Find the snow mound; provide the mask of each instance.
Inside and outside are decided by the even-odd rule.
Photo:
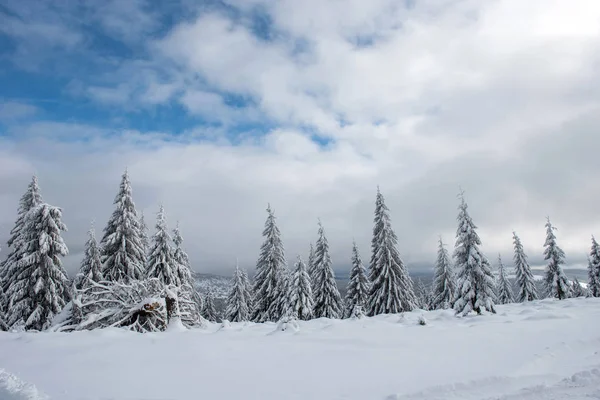
[[[34,385],[22,381],[14,375],[0,368],[0,399],[5,400],[46,400],[50,398],[47,395],[40,393]]]

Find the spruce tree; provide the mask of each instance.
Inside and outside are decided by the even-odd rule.
[[[278,321],[282,317],[290,314],[291,311],[290,306],[290,297],[291,279],[290,272],[285,265],[280,272],[279,284],[277,298],[277,302],[273,303],[273,308],[268,312],[274,316],[278,316]]]
[[[431,309],[447,309],[453,307],[454,297],[456,290],[456,285],[455,276],[448,251],[445,247],[445,245],[440,237],[439,242],[433,281],[433,291]]]
[[[103,277],[109,281],[128,282],[143,279],[144,275],[145,254],[142,242],[142,235],[139,221],[132,196],[132,191],[127,170],[122,177],[119,191],[114,201],[115,209],[104,231],[104,235],[101,241],[103,270]]]
[[[353,316],[356,307],[360,307],[360,309],[364,311],[366,309],[370,288],[368,277],[357,247],[356,242],[353,242],[352,255],[351,262],[352,266],[345,299],[345,308],[344,317],[349,318]]]
[[[256,265],[256,273],[254,279],[254,306],[252,320],[256,322],[277,321],[280,317],[279,313],[275,313],[274,310],[278,310],[282,274],[286,264],[285,259],[284,249],[279,228],[277,226],[275,216],[269,204],[267,211],[268,215],[263,232],[264,241],[261,247],[261,252]]]
[[[431,291],[419,277],[415,284],[415,292],[417,299],[417,308],[424,310],[430,310],[432,301]]]
[[[497,300],[498,304],[504,304],[513,303],[514,299],[512,286],[509,280],[506,272],[506,268],[503,263],[500,255],[498,255],[498,274],[496,286]]]
[[[0,265],[0,283],[5,294],[12,283],[11,279],[16,275],[10,272],[16,267],[20,260],[25,247],[21,237],[21,233],[26,223],[26,216],[29,211],[43,202],[38,183],[37,176],[34,175],[26,191],[21,197],[18,209],[18,215],[14,225],[10,232],[10,236],[7,242],[9,250],[7,257]],[[5,301],[2,305],[6,308],[7,304]]]
[[[244,285],[244,289],[246,298],[248,303],[249,314],[251,317],[254,309],[254,297],[252,285],[248,277],[247,271],[244,269],[242,269],[242,278]]]
[[[588,259],[588,288],[590,296],[595,297],[600,297],[600,246],[596,240],[594,236],[592,236],[592,244],[590,253],[590,257]]]
[[[572,284],[572,297],[576,298],[579,297],[585,297],[588,293],[587,294],[588,291],[584,288],[583,287],[579,281],[578,278],[575,278]]]
[[[145,221],[145,216],[143,211],[142,210],[139,221],[140,229],[140,242],[143,249],[144,255],[146,255],[147,256],[150,250],[149,229]]]
[[[544,255],[544,259],[548,261],[545,279],[546,289],[549,297],[554,297],[560,300],[570,297],[570,286],[561,266],[565,263],[565,252],[556,244],[556,237],[554,233],[556,229],[551,223],[548,216],[546,226],[546,237]]]
[[[248,321],[250,316],[249,313],[248,301],[246,288],[242,271],[236,263],[236,266],[233,278],[233,285],[227,299],[227,302],[225,314],[225,319],[226,319],[232,322],[237,322]]]
[[[173,258],[176,268],[176,273],[179,283],[179,294],[178,294],[181,317],[183,324],[189,327],[197,326],[202,324],[201,317],[201,309],[202,303],[201,298],[194,285],[194,280],[188,255],[182,247],[183,241],[178,222],[173,232],[173,242],[175,246]]]
[[[93,224],[88,233],[88,239],[85,244],[84,257],[81,263],[79,271],[74,280],[74,285],[76,289],[81,290],[90,285],[90,281],[96,282],[100,282],[103,280],[102,271],[102,266],[100,258],[100,250],[97,243],[95,235],[95,230]]]
[[[308,266],[307,264],[309,277],[311,278],[311,284],[315,285],[314,284],[315,274],[315,253],[313,243],[310,243],[310,247],[308,259]]]
[[[162,204],[157,215],[156,232],[153,237],[153,246],[148,259],[147,278],[156,278],[165,285],[172,285],[180,287],[181,283],[178,272],[179,267],[174,258],[174,250],[171,245],[171,237],[168,231],[166,217]]]
[[[214,298],[213,293],[211,288],[209,288],[204,299],[203,304],[204,306],[202,312],[203,317],[207,320],[211,322],[218,322],[218,315],[215,308],[214,302]]]
[[[289,294],[289,312],[294,318],[302,320],[309,320],[313,318],[313,301],[310,277],[305,264],[299,255],[298,255],[290,285]]]
[[[412,281],[398,251],[397,246],[398,239],[391,225],[391,218],[383,196],[378,187],[377,191],[372,246],[372,252],[369,275],[371,286],[368,308],[368,314],[371,316],[379,314],[396,313],[413,310],[417,304]]]
[[[10,327],[22,324],[26,330],[44,330],[49,326],[54,316],[60,312],[69,299],[69,287],[66,273],[60,259],[68,254],[68,250],[61,236],[61,232],[66,231],[66,227],[62,221],[62,212],[60,208],[43,203],[36,206],[27,212],[24,225],[19,234],[19,242],[22,247],[19,263],[10,271],[11,275],[10,280],[11,284],[6,293],[8,301],[7,314],[7,323]]]
[[[476,227],[468,212],[468,206],[461,192],[460,198],[459,213],[457,218],[458,224],[454,254],[456,267],[458,271],[457,286],[454,308],[457,314],[461,313],[465,315],[472,311],[481,314],[482,308],[495,314],[494,299],[494,278],[488,261],[479,248],[481,241],[476,231]]]
[[[342,300],[336,282],[329,251],[329,245],[321,221],[318,224],[319,227],[318,232],[319,237],[316,245],[315,258],[315,279],[313,284],[314,302],[314,314],[315,318],[319,318],[323,317],[333,319],[341,317],[342,307]]]
[[[513,233],[514,255],[514,261],[516,278],[516,282],[518,289],[517,301],[521,302],[532,301],[538,299],[538,295],[535,281],[520,239],[514,231]]]

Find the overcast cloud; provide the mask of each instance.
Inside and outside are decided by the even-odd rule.
[[[80,15],[72,2],[45,10],[15,3],[0,10],[0,32],[12,45],[0,58],[11,66],[4,78],[22,71],[59,82],[48,94],[41,89],[34,94],[0,93],[0,241],[4,243],[14,222],[18,201],[32,174],[37,172],[45,201],[63,208],[68,231],[64,236],[71,251],[66,263],[70,273],[76,270],[91,219],[100,230],[108,219],[123,170],[129,168],[136,203],[151,223],[160,203],[164,204],[171,227],[179,220],[187,249],[196,271],[230,274],[237,257],[246,268],[252,268],[258,255],[267,203],[272,204],[279,221],[289,261],[299,253],[306,257],[309,243],[316,239],[318,217],[323,221],[335,266],[340,272],[348,266],[353,238],[368,261],[376,187],[380,186],[391,212],[403,260],[413,269],[433,264],[438,235],[453,246],[459,187],[463,188],[488,257],[493,260],[500,251],[506,260],[512,259],[512,230],[518,231],[533,263],[540,263],[547,215],[559,229],[556,233],[570,264],[584,264],[592,233],[600,235],[598,170],[600,166],[600,2],[593,0],[459,0],[390,1],[386,0],[231,0],[224,3],[181,3],[174,9],[154,9],[142,1],[111,2]],[[88,24],[131,53],[100,51]],[[106,112],[106,118],[93,118],[76,107],[70,110],[51,105],[68,101]],[[163,15],[175,15],[174,23],[165,25]]]

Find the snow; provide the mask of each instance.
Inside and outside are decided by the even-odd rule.
[[[49,398],[44,394],[39,392],[34,385],[24,382],[14,375],[0,368],[0,399],[5,400],[45,400]]]
[[[276,323],[232,323],[224,330],[221,324],[208,324],[204,329],[142,334],[114,328],[70,333],[0,333],[0,366],[55,399],[151,400],[230,399],[343,399],[348,400],[381,399],[397,400],[474,399],[530,400],[599,398],[600,389],[600,298],[578,298],[563,300],[547,299],[521,304],[498,305],[497,314],[471,315],[458,319],[451,310],[421,311],[344,320],[317,319],[310,321],[293,321],[284,332]],[[42,399],[7,392],[6,378],[0,373],[0,399]],[[428,323],[424,327],[417,322],[422,315]]]

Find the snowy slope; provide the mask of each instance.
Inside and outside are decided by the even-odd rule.
[[[600,299],[579,298],[561,301],[547,300],[498,307],[498,314],[457,318],[449,311],[426,312],[427,326],[419,326],[417,322],[421,312],[344,321],[322,319],[298,323],[298,330],[279,331],[276,324],[253,324],[235,323],[223,328],[216,323],[203,330],[149,334],[138,334],[114,329],[101,331],[66,333],[0,333],[0,365],[55,399],[66,400],[104,399],[109,400],[277,399],[418,400],[449,399],[522,399],[527,400],[600,398]]]

